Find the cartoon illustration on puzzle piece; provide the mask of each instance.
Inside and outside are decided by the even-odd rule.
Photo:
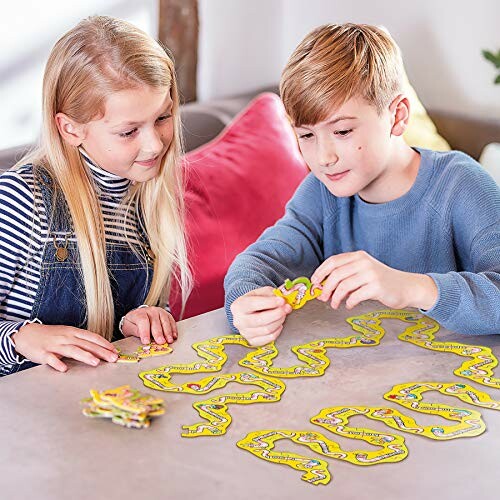
[[[316,298],[322,293],[322,285],[313,285],[307,277],[299,277],[293,280],[288,279],[280,286],[274,290],[274,294],[285,299],[286,302],[291,305],[292,309],[299,309],[304,306],[307,302]]]
[[[156,356],[172,353],[173,349],[167,344],[161,345],[153,342],[146,345],[141,345],[137,348],[135,352],[131,353],[122,353],[118,347],[118,357],[117,362],[122,363],[136,363],[146,358]]]

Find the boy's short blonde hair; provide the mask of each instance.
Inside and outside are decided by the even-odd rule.
[[[395,42],[384,29],[369,25],[348,23],[341,25],[329,24],[318,27],[306,36],[292,54],[283,71],[280,84],[280,93],[286,110],[295,126],[312,125],[325,120],[335,107],[339,107],[351,98],[360,96],[376,107],[379,113],[402,91],[404,79],[404,69],[399,48]]]

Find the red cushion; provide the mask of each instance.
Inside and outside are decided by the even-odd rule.
[[[228,268],[235,257],[260,236],[264,229],[274,224],[284,213],[285,205],[307,173],[307,169],[298,149],[295,137],[279,97],[271,93],[265,93],[256,97],[214,140],[187,154],[187,188],[185,196],[187,215],[188,254],[194,277],[194,289],[186,305],[184,319],[224,306],[223,280]],[[178,290],[173,289],[170,302],[175,317],[179,319],[180,305]]]

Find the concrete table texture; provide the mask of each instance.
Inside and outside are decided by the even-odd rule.
[[[43,366],[0,379],[0,425],[2,436],[0,451],[0,490],[2,499],[132,499],[157,498],[188,499],[299,499],[303,498],[357,500],[497,498],[499,488],[498,471],[500,464],[500,412],[478,408],[432,391],[424,394],[425,401],[479,409],[488,428],[482,436],[441,442],[397,431],[361,416],[353,417],[349,424],[392,433],[404,434],[410,454],[403,462],[362,467],[318,455],[309,449],[286,440],[279,441],[275,449],[327,460],[332,479],[328,485],[314,486],[300,480],[301,472],[283,465],[268,463],[237,447],[236,443],[249,432],[266,429],[317,430],[349,450],[376,448],[364,443],[339,437],[309,422],[310,418],[325,407],[341,405],[377,405],[397,408],[424,425],[450,422],[443,419],[414,412],[382,398],[396,384],[419,381],[460,382],[470,384],[500,400],[500,393],[456,376],[452,373],[466,358],[448,353],[433,352],[398,340],[397,336],[408,324],[398,320],[382,320],[386,333],[379,346],[326,350],[331,363],[323,377],[284,379],[287,388],[280,402],[228,406],[233,422],[224,436],[181,438],[181,426],[202,421],[191,405],[196,401],[231,392],[247,392],[255,387],[231,383],[224,388],[202,396],[158,392],[144,387],[137,373],[167,364],[190,363],[197,359],[192,343],[231,333],[222,309],[179,322],[179,337],[172,354],[143,360],[137,364],[102,364],[95,368],[69,361],[70,369],[65,375]],[[149,429],[139,430],[122,428],[106,419],[89,419],[82,416],[80,400],[88,395],[91,388],[102,390],[125,384],[165,398],[167,412],[163,416],[154,418]],[[385,308],[376,302],[367,302],[350,311],[332,309],[318,300],[291,314],[277,343],[280,354],[274,361],[274,366],[287,366],[298,363],[289,347],[325,337],[345,337],[353,333],[345,318]],[[452,333],[442,328],[436,335],[437,340],[488,346],[500,357],[500,336],[469,337]],[[237,362],[249,351],[246,347],[229,345],[225,347],[229,358],[220,373],[246,372]],[[131,352],[140,344],[136,338],[128,338],[117,343],[124,352]],[[210,374],[174,375],[172,381],[181,383],[201,379]]]

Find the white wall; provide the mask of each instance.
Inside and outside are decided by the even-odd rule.
[[[153,36],[157,37],[157,0],[24,0],[2,2],[0,14],[0,31],[2,38],[0,46],[0,110],[0,149],[6,148],[34,141],[40,127],[41,111],[41,93],[44,67],[53,44],[68,30],[83,18],[94,14],[109,15],[122,18],[133,23]]]
[[[348,2],[336,0],[289,0],[285,2],[287,11],[287,24],[283,47],[287,57],[301,38],[312,28],[321,24],[351,22],[385,25],[401,47],[408,75],[425,106],[437,109],[458,111],[468,115],[500,117],[500,85],[493,85],[495,72],[492,64],[483,59],[481,49],[500,50],[500,0],[416,0],[412,1],[390,0],[352,0]]]
[[[250,91],[259,87],[276,84],[279,78],[283,59],[283,39],[284,25],[282,21],[282,14],[286,0],[199,0],[200,33],[199,37],[198,76],[198,100],[205,100]]]
[[[500,0],[370,0],[199,0],[200,22],[198,83],[199,100],[205,100],[237,94],[277,83],[286,60],[297,43],[315,26],[329,22],[360,22],[386,25],[401,46],[410,79],[425,105],[431,108],[456,111],[470,115],[500,118],[500,86],[492,83],[495,73],[493,66],[482,58],[481,49],[499,50],[500,46]],[[3,2],[0,14],[0,32],[2,36],[0,53],[0,149],[34,141],[39,127],[43,67],[53,43],[81,18],[93,14],[108,14],[129,20],[152,35],[157,37],[157,0],[45,0],[40,10],[40,0],[25,0],[20,2]]]

